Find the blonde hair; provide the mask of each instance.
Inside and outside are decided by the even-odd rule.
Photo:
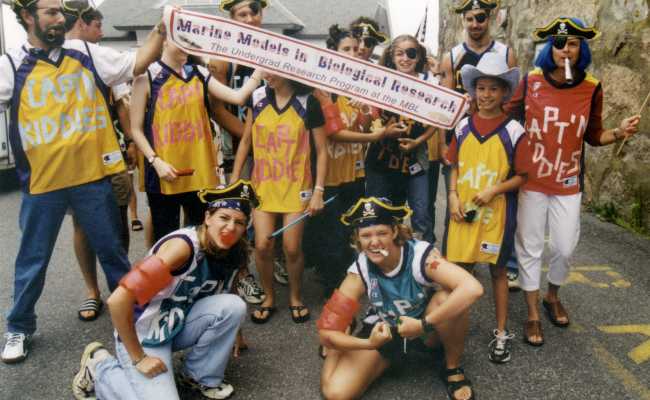
[[[245,232],[236,243],[228,249],[227,256],[231,259],[238,270],[246,268],[250,261],[250,256],[252,252]],[[197,228],[197,234],[201,251],[205,253],[208,256],[217,257],[219,256],[219,252],[224,250],[218,248],[211,240],[207,229],[207,225],[204,224]],[[208,210],[209,215],[211,216],[220,208],[216,207],[213,207]]]
[[[393,241],[396,246],[399,247],[403,246],[406,242],[415,238],[420,239],[421,235],[418,233],[414,233],[412,227],[410,226],[399,223],[399,221],[395,220],[390,224],[392,231],[396,228],[398,229],[398,233],[396,237]],[[355,228],[354,233],[351,237],[353,244],[351,244],[351,247],[356,249],[359,251],[363,251],[358,237],[359,228]]]

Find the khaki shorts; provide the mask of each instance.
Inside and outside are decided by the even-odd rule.
[[[127,170],[124,170],[116,174],[110,175],[107,177],[111,180],[117,201],[119,207],[127,206],[131,201],[134,195],[132,190],[131,181]],[[70,205],[69,204],[66,211],[66,215],[75,215]]]

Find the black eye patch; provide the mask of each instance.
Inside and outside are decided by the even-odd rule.
[[[567,41],[568,37],[564,36],[555,36],[552,42],[553,48],[554,46],[557,50],[561,50],[565,48]]]
[[[260,11],[260,5],[256,2],[252,2],[248,4],[248,5],[252,13],[252,15],[257,15]]]

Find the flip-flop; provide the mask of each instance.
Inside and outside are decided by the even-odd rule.
[[[254,313],[251,314],[251,319],[253,323],[260,324],[265,324],[270,318],[272,314],[276,311],[277,307],[275,306],[273,307],[260,307],[257,309],[260,313],[260,317],[256,317]],[[264,312],[268,312],[266,318],[261,318]]]
[[[143,228],[143,226],[140,220],[139,220],[136,219],[131,221],[133,231],[141,231]]]
[[[309,311],[306,315],[300,315],[300,312],[307,309],[303,306],[290,306],[289,308],[291,312],[292,316],[292,319],[294,323],[304,323],[308,321],[309,321],[310,317]],[[294,311],[297,311],[299,316],[298,317],[294,316]]]
[[[104,303],[100,298],[99,300],[93,299],[87,299],[78,310],[78,318],[83,321],[88,322],[96,320],[100,316],[100,311],[103,307]],[[93,311],[94,315],[90,317],[86,317],[82,316],[81,312],[86,312],[88,311]]]

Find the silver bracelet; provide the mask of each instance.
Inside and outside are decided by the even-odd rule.
[[[158,26],[155,26],[154,28],[155,32],[156,32],[160,35],[166,38],[167,34],[167,33],[162,31]]]
[[[616,131],[620,128],[616,127],[618,128],[615,128],[613,132],[616,140],[619,141],[620,139],[617,134]]]
[[[326,191],[325,190],[325,188],[321,186],[315,186],[315,189],[317,189],[321,191],[322,192]]]

